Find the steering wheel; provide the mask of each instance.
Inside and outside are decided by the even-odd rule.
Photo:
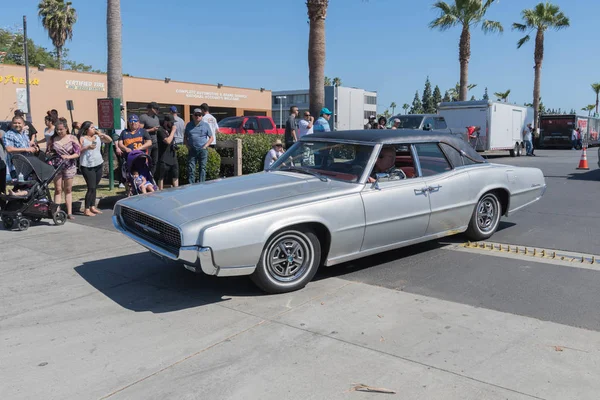
[[[393,169],[395,170],[391,171],[390,175],[395,174],[399,176],[402,176],[402,179],[408,179],[406,174],[405,173],[402,169]]]

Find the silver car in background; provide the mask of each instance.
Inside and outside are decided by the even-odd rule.
[[[496,231],[500,218],[534,203],[545,193],[546,185],[542,172],[536,168],[523,168],[488,163],[465,142],[450,135],[408,130],[362,130],[321,133],[306,136],[293,146],[266,172],[190,185],[123,199],[114,207],[113,224],[126,236],[163,258],[180,261],[190,270],[223,277],[249,275],[260,288],[269,293],[289,292],[304,287],[313,277],[321,265],[327,267],[370,255],[463,232],[472,240],[488,239]]]

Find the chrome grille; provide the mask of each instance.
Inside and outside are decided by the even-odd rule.
[[[152,242],[162,247],[165,247],[177,254],[181,245],[181,236],[179,230],[173,226],[138,211],[125,207],[121,207],[121,218],[127,229]]]

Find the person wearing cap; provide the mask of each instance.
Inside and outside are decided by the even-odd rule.
[[[219,132],[219,127],[216,118],[209,113],[209,107],[207,103],[203,103],[200,107],[203,113],[203,116],[202,121],[207,123],[211,128],[211,130],[213,134],[213,141],[211,145],[214,148],[216,145],[216,141],[217,135]]]
[[[371,115],[370,117],[369,115],[369,120],[367,124],[365,124],[364,129],[366,130],[373,129],[377,129],[377,124],[375,121],[376,118],[375,115]]]
[[[159,106],[156,102],[152,102],[147,105],[147,113],[143,114],[139,117],[139,121],[141,125],[150,136],[152,142],[152,146],[150,150],[150,155],[153,162],[151,170],[152,174],[155,174],[158,161],[158,149],[157,132],[160,125],[160,121],[158,116],[159,110]]]
[[[199,163],[199,182],[204,182],[206,178],[206,168],[208,157],[208,148],[214,140],[212,130],[208,123],[203,121],[203,111],[199,108],[195,108],[193,114],[193,121],[189,122],[186,126],[184,138],[184,142],[188,148],[188,179],[190,184],[197,183],[196,172],[197,161]]]
[[[140,150],[146,152],[147,155],[149,150],[152,146],[151,136],[140,126],[140,120],[138,116],[134,114],[128,118],[128,129],[123,130],[118,140],[117,145],[126,157],[126,155],[134,150]]]
[[[34,141],[38,132],[32,124],[32,123],[26,120],[25,115],[23,111],[19,109],[18,109],[14,111],[14,116],[17,117],[21,117],[25,123],[24,130],[24,131],[28,136],[30,140]]]
[[[288,149],[297,141],[298,137],[297,138],[298,124],[296,119],[299,114],[299,110],[297,106],[290,106],[290,113],[288,118],[285,124],[285,130],[284,137],[286,149]]]
[[[277,139],[272,145],[272,149],[270,149],[265,158],[264,163],[264,170],[268,170],[272,165],[280,157],[284,154],[283,148],[283,144],[281,140]]]
[[[320,113],[320,116],[314,124],[313,128],[314,132],[330,132],[331,130],[329,123],[332,113],[328,108],[323,108]]]
[[[174,125],[176,129],[174,138],[173,143],[176,147],[183,144],[184,139],[185,127],[185,123],[183,119],[178,115],[178,111],[176,106],[170,106],[170,110]]]

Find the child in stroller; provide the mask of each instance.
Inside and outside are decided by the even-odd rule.
[[[158,188],[151,172],[151,166],[152,160],[144,151],[134,150],[127,155],[127,162],[123,164],[123,177],[126,181],[128,186],[128,196],[133,195],[156,191]],[[144,185],[138,184],[143,181],[145,181]],[[134,170],[137,176],[133,176]],[[138,183],[135,179],[139,179]]]
[[[55,167],[37,157],[16,154],[11,157],[14,168],[14,173],[17,178],[6,183],[13,185],[12,189],[8,190],[8,194],[0,194],[0,199],[6,202],[1,212],[1,219],[6,229],[11,229],[15,226],[22,231],[27,230],[32,222],[38,222],[43,219],[53,219],[56,225],[62,225],[66,222],[67,214],[60,209],[58,205],[51,200],[49,185],[64,166],[64,162],[60,160]]]

